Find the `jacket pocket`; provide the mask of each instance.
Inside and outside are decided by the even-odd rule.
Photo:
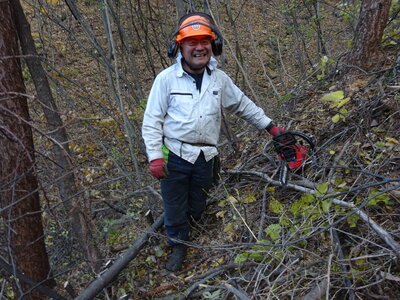
[[[192,113],[193,107],[193,97],[192,93],[185,92],[183,91],[171,91],[170,96],[170,104],[168,112],[171,117],[177,120],[181,119],[186,120],[190,118]]]

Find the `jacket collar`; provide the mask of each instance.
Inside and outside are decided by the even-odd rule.
[[[176,61],[177,65],[176,74],[178,77],[182,77],[184,72],[185,72],[182,66],[182,55],[179,51],[177,58],[176,56]],[[210,60],[207,66],[210,71],[212,71],[216,69],[218,63],[216,59],[212,56],[211,56]]]

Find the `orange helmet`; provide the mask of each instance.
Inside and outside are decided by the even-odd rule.
[[[176,42],[178,43],[184,39],[189,37],[196,36],[209,36],[213,39],[215,39],[215,35],[212,29],[212,26],[208,20],[204,17],[197,15],[193,15],[184,20],[180,26],[178,34],[176,36]]]

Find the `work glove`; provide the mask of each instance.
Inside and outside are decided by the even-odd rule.
[[[159,158],[159,159],[152,160],[150,163],[149,169],[152,175],[153,176],[158,179],[162,179],[168,176],[168,172],[165,160],[163,158]]]
[[[287,132],[287,130],[281,128],[276,126],[272,125],[272,123],[266,127],[266,129],[271,135],[275,137],[285,132]]]

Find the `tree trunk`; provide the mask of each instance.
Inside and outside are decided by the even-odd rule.
[[[23,54],[35,86],[36,91],[44,112],[47,121],[49,134],[53,142],[53,151],[56,162],[56,184],[63,204],[67,213],[70,217],[70,222],[75,240],[85,249],[85,254],[96,270],[100,269],[101,263],[101,256],[100,252],[91,240],[91,231],[84,220],[82,213],[80,196],[77,196],[77,189],[75,180],[74,169],[69,150],[69,139],[55,101],[52,95],[52,92],[40,59],[37,53],[31,33],[30,27],[19,1],[15,0],[12,4],[15,16],[15,22]]]
[[[46,280],[50,274],[48,257],[45,246],[37,179],[35,173],[35,162],[33,140],[25,89],[19,58],[17,36],[14,25],[9,1],[1,1],[0,6],[0,121],[0,196],[1,210],[7,234],[8,250],[10,264],[30,278],[38,282]],[[39,292],[35,291],[28,295],[23,299],[46,299]],[[15,282],[20,294],[27,292],[27,287]],[[52,281],[47,281],[47,286],[51,285]]]
[[[385,58],[381,45],[382,36],[387,23],[389,10],[391,2],[391,0],[363,0],[361,7],[359,21],[356,30],[356,34],[354,42],[354,47],[348,55],[346,61],[348,66],[353,67],[360,68],[365,71],[371,71],[382,66]]]

